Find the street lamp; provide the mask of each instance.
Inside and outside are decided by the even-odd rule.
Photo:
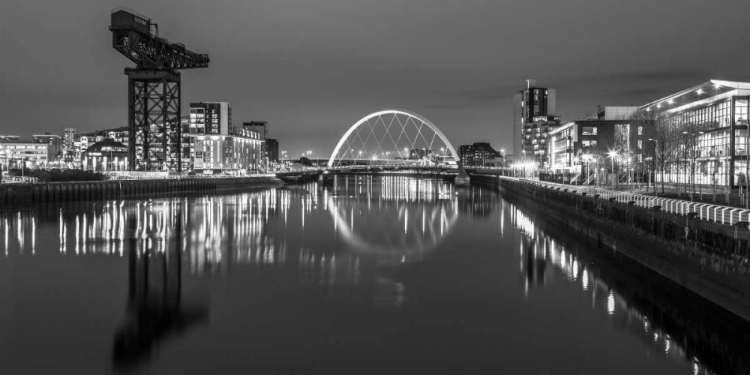
[[[612,174],[616,176],[614,177],[615,187],[617,187],[618,179],[615,173],[615,163],[614,165],[615,159],[618,155],[616,151],[612,150],[610,150],[608,154],[608,155],[611,159],[612,165]]]
[[[585,184],[588,184],[588,181],[590,177],[590,174],[589,163],[592,158],[592,155],[590,154],[583,154],[582,156],[582,160],[585,161],[586,165],[586,175]]]
[[[654,196],[658,196],[655,177],[656,175],[656,152],[658,148],[658,140],[650,138],[648,138],[648,141],[653,142],[655,143],[653,156],[652,157],[652,167],[654,179],[653,177]],[[662,173],[662,186],[663,188],[664,181],[663,170]]]

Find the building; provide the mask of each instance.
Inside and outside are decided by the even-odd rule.
[[[261,154],[263,159],[270,159],[268,147],[268,130],[266,121],[252,121],[248,122],[243,122],[242,128],[253,131],[259,134],[260,138],[265,141],[262,147]]]
[[[249,122],[243,122],[242,127],[246,129],[254,131],[260,135],[261,139],[265,140],[268,139],[268,130],[266,121],[251,121]]]
[[[492,167],[504,165],[504,157],[500,152],[491,147],[489,143],[481,142],[477,142],[470,145],[461,145],[459,148],[459,154],[462,163],[465,167],[476,166],[487,166]]]
[[[526,87],[514,96],[513,103],[514,112],[513,125],[514,134],[513,153],[516,157],[537,164],[540,168],[548,165],[547,145],[548,133],[553,129],[560,126],[560,117],[556,116],[556,90],[537,86],[536,81],[529,79],[526,83]]]
[[[265,169],[265,162],[261,155],[263,141],[256,132],[240,128],[235,135],[222,135],[192,134],[194,149],[193,168],[196,173],[207,174],[231,174],[238,175],[259,172]]]
[[[0,142],[7,141],[20,141],[20,137],[16,135],[0,135]]]
[[[32,143],[43,143],[50,144],[51,148],[50,152],[55,156],[51,161],[56,160],[58,156],[62,153],[62,138],[57,135],[53,135],[49,133],[47,133],[40,135],[32,135]]]
[[[278,162],[279,160],[279,145],[277,140],[268,138],[265,143],[266,148],[269,162]]]
[[[47,143],[23,142],[14,137],[0,138],[0,165],[2,165],[4,170],[26,168],[46,168],[48,163],[54,159],[55,155],[52,151],[52,146]]]
[[[74,128],[65,128],[64,131],[63,139],[63,143],[62,147],[64,152],[72,151],[74,148],[74,144],[76,137],[77,130]]]
[[[687,183],[689,179],[698,184],[736,187],[744,183],[748,170],[748,103],[750,99],[750,83],[718,80],[711,80],[656,100],[640,107],[642,111],[663,113],[665,120],[656,124],[659,160],[664,162],[662,170],[656,175],[657,181],[663,180],[667,183]],[[676,127],[676,131],[664,133],[672,136],[661,136],[660,129],[668,129]]]
[[[112,171],[126,171],[128,168],[128,147],[122,143],[118,142],[111,138],[106,138],[89,146],[81,155],[81,164],[83,170],[99,172]]]
[[[200,103],[190,103],[190,113],[189,134],[211,134],[228,135],[233,134],[232,125],[232,110],[231,103],[227,102],[200,102]]]
[[[653,123],[633,120],[638,107],[606,107],[597,111],[596,115],[586,119],[569,122],[549,132],[548,153],[550,157],[549,167],[545,172],[549,174],[561,176],[556,178],[562,182],[586,182],[591,183],[597,179],[596,174],[602,175],[601,182],[605,173],[615,173],[622,174],[620,180],[634,179],[638,180],[642,179],[643,174],[651,171],[648,164],[643,163],[650,157],[653,146],[649,146],[648,139],[653,137]],[[611,160],[614,155],[615,160]]]

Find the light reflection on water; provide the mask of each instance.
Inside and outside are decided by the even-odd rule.
[[[118,317],[112,347],[114,368],[138,366],[152,358],[150,351],[175,332],[210,325],[210,313],[223,308],[205,300],[187,306],[192,293],[183,289],[183,283],[205,284],[205,280],[227,280],[251,274],[269,275],[268,288],[280,283],[293,296],[296,290],[316,291],[326,301],[405,312],[419,304],[421,285],[414,283],[413,268],[433,264],[456,246],[444,244],[453,237],[478,247],[491,238],[503,246],[498,251],[513,251],[525,300],[546,300],[545,290],[574,285],[589,303],[569,303],[577,309],[593,309],[610,320],[621,330],[637,334],[645,346],[661,356],[685,362],[694,373],[710,373],[710,368],[747,370],[747,362],[730,354],[704,349],[707,336],[684,330],[684,325],[665,323],[676,318],[689,321],[670,308],[668,317],[642,299],[630,289],[638,288],[637,280],[612,279],[613,269],[581,256],[586,246],[552,234],[529,213],[485,189],[458,190],[444,181],[394,177],[338,177],[332,187],[313,184],[232,195],[131,201],[88,202],[28,209],[17,212],[0,211],[4,260],[10,267],[39,257],[60,262],[75,262],[79,259],[117,259],[128,272],[128,292],[125,319]],[[485,223],[495,223],[498,235],[468,232]],[[721,340],[721,333],[711,332],[711,322],[699,329],[709,332],[711,340]]]

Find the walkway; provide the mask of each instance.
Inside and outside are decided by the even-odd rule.
[[[696,214],[696,218],[717,223],[733,225],[739,222],[750,222],[750,210],[738,206],[724,205],[713,203],[713,194],[703,194],[704,200],[694,201],[689,201],[689,195],[683,195],[683,198],[679,198],[676,193],[670,193],[666,196],[654,196],[652,190],[649,194],[645,188],[623,191],[610,190],[595,186],[570,185],[506,177],[500,177],[519,180],[527,183],[552,189],[565,190],[578,194],[592,196],[598,195],[602,199],[613,199],[618,202],[627,203],[632,201],[637,206],[649,208],[660,206],[662,211],[681,215]],[[694,198],[698,199],[701,195],[695,194]],[[730,202],[739,202],[736,198]],[[716,201],[720,201],[718,194]],[[711,199],[711,203],[704,202]]]

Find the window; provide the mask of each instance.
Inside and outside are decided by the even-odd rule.
[[[638,140],[637,143],[637,145],[638,149],[642,149],[643,148],[642,145],[642,140]],[[639,130],[640,132],[640,128],[639,126]]]
[[[597,127],[588,126],[584,126],[583,128],[582,126],[582,135],[597,135]]]
[[[642,135],[643,131],[643,127],[642,126],[638,126],[637,129],[637,133],[638,135]]]
[[[582,143],[582,147],[586,148],[587,147],[593,147],[597,146],[597,140],[583,140]]]

